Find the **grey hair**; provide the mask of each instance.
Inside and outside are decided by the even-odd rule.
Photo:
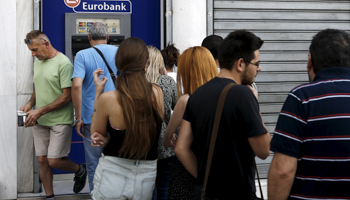
[[[44,41],[39,39],[44,39],[46,41],[50,43],[50,41],[46,34],[39,30],[34,30],[32,31],[28,33],[27,32],[26,39],[28,39],[35,40],[39,42],[40,42],[41,45],[43,42]]]
[[[101,22],[95,22],[89,29],[89,34],[92,40],[103,40],[107,39],[108,31],[107,26]]]

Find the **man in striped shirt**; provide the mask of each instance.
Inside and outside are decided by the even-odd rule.
[[[328,29],[322,31],[315,35],[311,43],[307,67],[310,83],[301,85],[293,89],[288,96],[280,114],[271,144],[271,149],[274,153],[268,177],[268,200],[297,199],[350,199],[350,39],[349,34],[340,30]]]

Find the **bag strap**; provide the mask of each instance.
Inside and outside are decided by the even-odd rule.
[[[104,61],[108,69],[110,74],[113,81],[114,83],[115,81],[115,75],[108,64],[103,54],[98,48],[94,47],[93,47],[98,53],[102,58]]]
[[[211,163],[215,145],[220,122],[224,105],[228,91],[230,90],[230,88],[237,84],[233,83],[229,83],[231,84],[226,85],[224,89],[222,91],[220,95],[219,100],[217,105],[215,117],[212,131],[210,144],[207,161],[205,174],[203,186],[201,193],[201,199],[203,199],[205,198],[205,194],[208,178],[211,166]]]

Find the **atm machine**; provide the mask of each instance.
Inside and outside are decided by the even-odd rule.
[[[102,22],[107,25],[109,34],[109,44],[114,45],[119,45],[125,39],[129,37],[137,37],[143,40],[146,44],[161,48],[164,38],[162,34],[163,30],[163,19],[164,15],[163,10],[163,0],[70,0],[40,0],[40,17],[39,28],[49,37],[52,44],[57,50],[63,53],[74,63],[74,57],[78,51],[90,47],[88,39],[88,34],[89,26],[96,22]],[[76,132],[74,127],[73,129],[71,150],[69,158],[77,163],[85,162],[83,142]],[[53,169],[53,174],[65,174],[66,172],[59,170]]]
[[[71,61],[73,64],[75,56],[77,52],[83,49],[90,48],[90,44],[88,40],[88,34],[89,28],[92,24],[96,22],[100,22],[105,23],[108,29],[109,37],[108,44],[118,46],[125,39],[131,36],[131,18],[130,14],[118,14],[100,13],[96,13],[92,15],[88,13],[65,13],[65,54]]]

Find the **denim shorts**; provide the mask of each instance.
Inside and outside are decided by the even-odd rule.
[[[137,160],[127,159],[110,156],[105,156],[103,154],[99,160],[99,163],[96,169],[93,184],[94,182],[94,188],[92,192],[92,198],[96,200],[108,200],[112,199],[119,200],[129,199],[138,200],[148,200],[152,198],[153,188],[154,190],[157,171],[157,160]]]

